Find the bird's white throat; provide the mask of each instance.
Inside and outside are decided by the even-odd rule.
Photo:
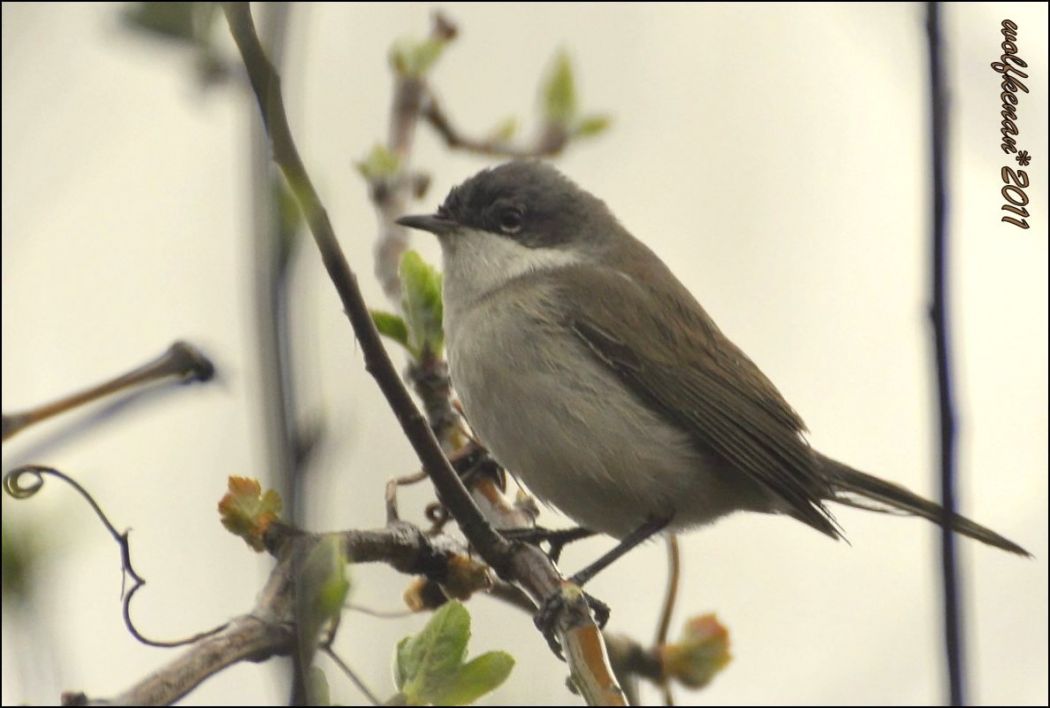
[[[574,248],[528,247],[508,237],[475,229],[465,228],[442,238],[444,297],[445,307],[454,310],[466,308],[514,279],[530,273],[587,262],[587,256]]]

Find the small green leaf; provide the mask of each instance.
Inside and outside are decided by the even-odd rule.
[[[300,654],[303,666],[310,666],[320,633],[327,623],[337,618],[341,613],[350,584],[346,577],[346,561],[340,540],[336,537],[326,536],[315,545],[303,561],[298,571],[295,596],[296,600],[295,616],[299,639]]]
[[[443,308],[441,289],[442,278],[440,273],[425,262],[417,252],[408,249],[403,255],[400,263],[399,272],[402,284],[402,309],[407,330],[407,348],[418,360],[427,354],[440,355],[443,348],[443,330],[442,326]]]
[[[542,89],[544,116],[550,122],[566,126],[571,123],[577,112],[577,102],[575,84],[571,62],[566,52],[560,51],[556,57],[551,71]]]
[[[460,602],[450,601],[436,611],[422,631],[416,636],[403,640],[398,646],[396,675],[398,679],[398,689],[405,694],[410,704],[421,705],[434,702],[455,680],[466,654],[466,648],[470,633],[470,615]]]
[[[422,76],[431,69],[441,55],[447,43],[446,39],[430,37],[421,41],[404,39],[396,41],[390,51],[390,62],[396,72],[407,77],[418,78]]]
[[[397,314],[376,310],[371,310],[370,313],[377,329],[381,335],[391,339],[407,348],[408,346],[408,333],[407,326],[403,318]]]
[[[413,642],[414,638],[410,636],[403,638],[396,647],[394,672],[395,686],[400,693],[408,682],[413,677],[417,667],[411,652],[414,648]]]
[[[376,144],[364,160],[356,163],[357,170],[368,180],[377,180],[391,177],[397,174],[400,167],[400,160],[397,155],[391,152],[382,144]]]
[[[395,682],[402,704],[415,705],[465,705],[495,689],[507,678],[514,664],[513,658],[504,652],[488,652],[464,664],[470,631],[470,615],[462,605],[453,599],[436,611],[422,631],[414,637],[406,637],[397,646],[395,664]]]
[[[584,117],[577,123],[573,131],[574,135],[580,137],[589,137],[596,136],[605,131],[609,126],[611,122],[611,118],[605,115],[596,114]]]
[[[433,703],[440,705],[467,705],[500,686],[509,675],[515,663],[513,657],[503,651],[493,651],[481,655],[462,666],[455,679]]]

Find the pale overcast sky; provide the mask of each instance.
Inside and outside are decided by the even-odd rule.
[[[536,83],[559,47],[574,58],[583,108],[614,116],[608,135],[572,147],[557,165],[608,203],[626,226],[664,258],[733,340],[753,358],[806,420],[815,447],[872,473],[934,495],[934,417],[927,304],[927,62],[922,5],[559,5],[446,5],[462,33],[432,73],[433,85],[458,123],[479,134],[513,114],[533,128]],[[249,135],[256,107],[236,85],[202,90],[187,52],[131,34],[119,22],[120,5],[3,5],[2,363],[4,412],[25,408],[120,372],[185,337],[208,349],[222,372],[219,384],[180,390],[116,416],[89,434],[42,447],[62,423],[44,426],[4,445],[4,469],[25,461],[53,464],[87,484],[119,527],[132,527],[138,570],[149,580],[134,609],[143,630],[156,637],[185,636],[249,609],[269,565],[220,527],[215,508],[229,474],[264,476],[250,270]],[[963,512],[1029,548],[1033,561],[961,540],[971,700],[977,704],[1047,703],[1047,5],[967,4],[944,9],[951,88],[952,276],[960,431],[960,496]],[[740,514],[683,537],[684,579],[674,633],[689,615],[715,611],[732,632],[733,663],[702,693],[677,692],[680,703],[943,703],[938,530],[928,523],[840,508],[836,513],[851,543],[835,543],[790,519]],[[173,656],[135,643],[121,626],[117,550],[71,491],[51,483],[32,501],[3,500],[4,521],[39,534],[38,619],[29,626],[4,607],[2,702],[54,703],[63,689],[111,696]],[[431,4],[294,6],[286,74],[289,109],[305,160],[371,304],[386,304],[371,271],[375,216],[353,163],[385,136],[392,82],[385,55],[394,38],[426,33]],[[311,244],[306,245],[296,276],[294,343],[303,408],[324,418],[328,430],[308,493],[311,529],[381,526],[384,480],[419,468],[369,375]],[[526,617],[482,597],[468,604],[475,620],[471,652],[506,648],[519,659],[512,676],[488,703],[573,703],[559,664]],[[1031,91],[1018,106],[1021,145],[1031,153],[1028,232],[1001,223],[999,123],[1000,22],[1017,22],[1019,54],[1029,62]],[[589,589],[613,607],[611,628],[650,641],[665,580],[663,543],[652,543],[605,571]],[[392,693],[391,659],[396,641],[421,627],[426,617],[385,621],[349,612],[336,646],[382,697]],[[241,665],[205,683],[186,705],[286,701],[276,663]],[[424,209],[489,161],[448,152],[434,135],[421,128],[413,161],[434,178]],[[353,569],[353,602],[379,609],[397,609],[408,578],[378,567]],[[612,545],[604,538],[567,550],[562,566],[570,573]],[[338,703],[360,703],[361,695],[324,663]],[[419,488],[402,502],[415,519],[431,494]],[[418,234],[415,245],[435,261],[437,246]],[[541,523],[557,527],[568,522],[545,510]]]

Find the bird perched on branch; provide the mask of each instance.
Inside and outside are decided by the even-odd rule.
[[[544,163],[518,160],[481,172],[452,190],[435,214],[403,217],[398,223],[437,235],[444,255],[444,322],[451,377],[471,425],[496,459],[538,495],[587,529],[620,538],[620,545],[572,578],[580,585],[636,544],[664,529],[679,530],[708,523],[737,510],[788,515],[831,537],[843,537],[826,504],[830,501],[878,511],[906,512],[940,524],[946,519],[942,507],[901,487],[827,457],[807,444],[803,421],[759,368],[728,338],[664,263],[621,225],[605,204]],[[1019,545],[959,514],[947,520],[954,531],[1011,552],[1028,555]]]

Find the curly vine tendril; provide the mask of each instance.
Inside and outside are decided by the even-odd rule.
[[[31,464],[18,467],[5,474],[3,481],[4,490],[15,499],[24,499],[35,495],[42,487],[44,483],[44,476],[49,475],[57,478],[69,485],[89,504],[97,516],[107,529],[111,536],[120,543],[124,535],[117,531],[90,493],[75,480],[71,477],[52,467]],[[30,484],[24,484],[22,480],[25,476],[31,476]],[[138,579],[132,570],[131,576]]]
[[[15,469],[4,475],[3,482],[3,489],[10,496],[16,499],[25,499],[35,495],[43,485],[43,473],[39,467],[26,465]],[[32,477],[27,484],[23,482],[25,477]]]
[[[52,467],[31,464],[18,467],[5,474],[3,478],[3,489],[10,496],[16,499],[26,499],[33,496],[43,487],[45,476],[53,476],[71,486],[90,506],[121,550],[121,568],[124,582],[129,576],[133,582],[132,587],[126,591],[123,582],[121,595],[123,602],[122,612],[125,626],[135,639],[144,644],[156,647],[174,647],[190,644],[225,629],[228,623],[219,626],[184,639],[172,641],[161,641],[150,639],[139,632],[130,616],[130,601],[137,591],[145,584],[145,580],[137,574],[132,565],[128,532],[119,532],[89,492],[71,477]]]

